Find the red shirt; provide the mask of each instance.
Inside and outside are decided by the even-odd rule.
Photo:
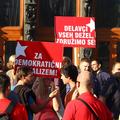
[[[87,107],[86,105],[79,100],[74,100],[70,101],[66,107],[63,118],[63,120],[96,120],[96,118]],[[97,115],[99,116],[100,120],[112,120],[112,115],[111,113],[106,106],[106,105],[92,95],[92,93],[88,92],[86,92],[79,96],[81,98],[88,103]]]
[[[13,109],[13,110],[11,114],[11,119],[16,120],[28,120],[28,117],[27,112],[24,106],[25,105],[20,104],[16,104],[14,108]],[[5,98],[6,99],[0,99],[0,113],[4,113],[6,109],[10,103],[11,101],[10,100]]]
[[[39,112],[34,115],[34,119],[37,120],[59,120],[57,115],[53,109],[52,106],[52,101],[50,101],[46,106],[46,107]],[[35,101],[39,104],[43,104],[44,102],[45,101],[41,99],[38,99]]]

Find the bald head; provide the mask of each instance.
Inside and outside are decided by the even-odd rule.
[[[79,83],[80,81],[80,86],[83,87],[87,87],[91,85],[91,73],[88,71],[80,71],[82,72],[78,75],[77,80]]]

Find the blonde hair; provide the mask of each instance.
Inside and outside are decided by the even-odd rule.
[[[7,64],[8,69],[13,69],[15,67],[13,67],[15,63],[15,55],[11,55],[9,58],[9,60]]]
[[[10,62],[15,62],[15,55],[11,55],[9,58],[9,62],[12,61]]]

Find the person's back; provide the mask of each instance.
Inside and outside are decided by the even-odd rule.
[[[102,97],[105,99],[102,99],[106,101],[105,102],[108,107],[112,112],[113,114],[114,120],[118,120],[118,118],[120,114],[120,61],[116,61],[113,65],[112,70],[111,80],[109,84],[108,83],[105,89],[105,91]]]
[[[10,115],[10,119],[13,120],[28,120],[28,117],[27,112],[24,106],[24,105],[17,103],[13,108]],[[10,99],[5,98],[4,99],[0,99],[0,107],[1,105],[0,109],[0,113],[5,113],[6,110],[9,105],[12,101],[8,100]]]
[[[92,82],[91,77],[92,79],[91,73],[87,71],[82,71],[79,75],[77,79],[77,83],[81,83],[77,85],[77,88],[78,86],[77,91],[78,89],[79,97],[76,93],[76,97],[78,97],[74,100],[70,101],[66,107],[63,118],[63,120],[96,120],[98,118],[101,120],[112,120],[112,115],[111,113],[104,103],[103,103],[95,97],[94,96],[91,91],[92,91],[91,86]],[[79,101],[80,97],[83,101],[84,101],[83,103],[80,99]],[[94,111],[94,115],[93,113],[92,111]],[[87,103],[88,105],[88,106],[86,105]],[[89,109],[91,108],[92,110]]]
[[[36,98],[31,88],[30,90],[26,85],[17,85],[14,89],[13,91],[17,94],[19,99],[20,103],[24,105],[27,111],[28,115],[28,119],[31,120],[33,119],[33,111],[32,111],[30,106],[34,103],[36,102]]]
[[[9,95],[10,91],[10,79],[7,75],[3,74],[0,74],[0,114],[6,114],[6,112],[8,108],[8,106],[12,103],[10,102],[14,103],[13,108],[10,113],[10,119],[15,120],[28,120],[28,117],[27,112],[24,105],[17,103],[15,103],[15,102],[8,99],[7,96]]]
[[[111,82],[111,84],[109,84],[108,88],[107,88],[105,93],[103,97],[105,98],[105,102],[108,107],[112,112],[115,120],[119,120],[118,119],[120,112],[120,81],[117,77],[116,80],[114,77],[114,81]]]
[[[55,90],[55,85],[52,79],[48,78],[43,78],[37,77],[34,83],[32,88],[36,96],[36,102],[39,104],[43,104],[49,96],[51,92]],[[56,113],[58,111],[59,111],[60,106],[59,99],[58,100],[59,95],[55,95],[57,96],[55,97],[50,101],[48,103],[42,110],[34,115],[34,119],[37,120],[57,120],[59,119]]]
[[[77,100],[70,101],[68,104],[64,114],[63,120],[96,120],[96,118],[87,107],[85,104],[80,101],[81,100],[75,99]],[[92,95],[91,93],[87,92],[85,93],[84,93],[79,97],[81,98],[90,105],[90,106],[97,115],[98,116],[100,120],[112,120],[111,118],[111,114],[107,107],[99,100]]]

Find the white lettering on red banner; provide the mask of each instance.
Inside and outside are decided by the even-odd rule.
[[[16,50],[16,60],[15,62],[16,66],[29,66],[33,68],[33,71],[34,75],[45,77],[60,77],[60,71],[62,59],[63,53],[63,47],[60,45],[55,43],[45,42],[36,42],[24,41],[20,41],[17,43]]]
[[[56,32],[55,41],[57,43],[59,43],[69,47],[69,46],[72,47],[85,47],[92,48],[96,47],[96,40],[95,27],[95,23],[94,18],[86,17],[87,18],[79,17],[67,17],[61,16],[63,17],[57,16],[55,18],[55,34]]]
[[[16,64],[20,66],[27,66],[40,67],[54,68],[61,68],[61,62],[57,62],[51,61],[53,62],[47,61],[31,60],[21,59],[16,59]]]

